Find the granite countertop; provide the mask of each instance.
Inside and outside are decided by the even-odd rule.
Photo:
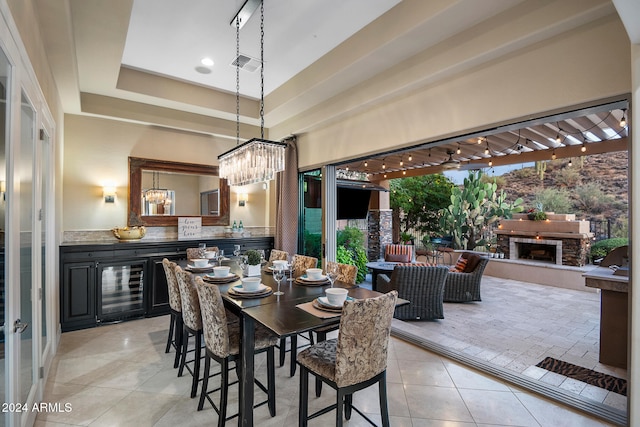
[[[598,267],[582,275],[585,279],[585,286],[605,290],[619,292],[628,292],[629,284],[629,276],[614,275],[614,271],[605,267]]]

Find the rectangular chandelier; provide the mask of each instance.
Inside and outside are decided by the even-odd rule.
[[[229,186],[239,186],[271,180],[275,178],[275,173],[285,170],[285,153],[286,143],[272,141],[256,138],[254,138],[218,156],[219,164],[219,177],[227,179]]]

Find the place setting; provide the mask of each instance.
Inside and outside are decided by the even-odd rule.
[[[228,283],[239,279],[240,277],[236,274],[230,272],[230,266],[217,266],[213,268],[213,273],[205,274],[202,279],[210,283],[221,284]]]
[[[289,262],[286,260],[275,260],[271,262],[271,265],[267,265],[263,268],[263,272],[264,272],[268,274],[272,274],[276,271],[280,270],[287,274],[291,271]]]
[[[354,299],[348,295],[348,290],[343,288],[327,288],[325,291],[325,295],[317,298],[310,302],[297,305],[296,307],[308,312],[313,315],[320,318],[330,318],[340,316],[345,301],[350,301]]]
[[[192,272],[197,273],[209,272],[214,269],[214,265],[210,264],[210,260],[206,258],[200,259],[191,259],[185,269]]]
[[[262,298],[270,295],[274,292],[271,287],[265,285],[261,282],[259,277],[242,277],[242,283],[229,288],[228,293],[231,296],[237,298]]]
[[[319,268],[311,268],[306,270],[306,274],[304,274],[296,278],[294,282],[299,285],[308,286],[322,286],[327,284],[331,284],[332,286],[337,276],[334,272],[327,272],[327,274],[323,274],[323,270]]]

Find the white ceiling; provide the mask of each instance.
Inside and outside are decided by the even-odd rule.
[[[236,89],[236,69],[231,64],[236,54],[236,28],[230,24],[245,0],[190,0],[187,4],[173,0],[134,0],[122,60],[122,65],[234,93]],[[264,37],[265,95],[278,87],[384,13],[401,0],[279,0],[265,2]],[[240,53],[260,60],[260,7],[240,31]],[[254,72],[240,71],[240,94],[258,99],[260,95],[260,69]],[[214,66],[204,67],[200,62],[205,56],[214,60]],[[210,74],[199,72],[202,68]]]

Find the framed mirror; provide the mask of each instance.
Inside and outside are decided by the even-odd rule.
[[[129,187],[128,226],[144,225],[149,226],[177,226],[179,217],[202,216],[202,226],[224,226],[229,225],[230,190],[226,180],[218,178],[218,166],[213,166],[129,157]]]

